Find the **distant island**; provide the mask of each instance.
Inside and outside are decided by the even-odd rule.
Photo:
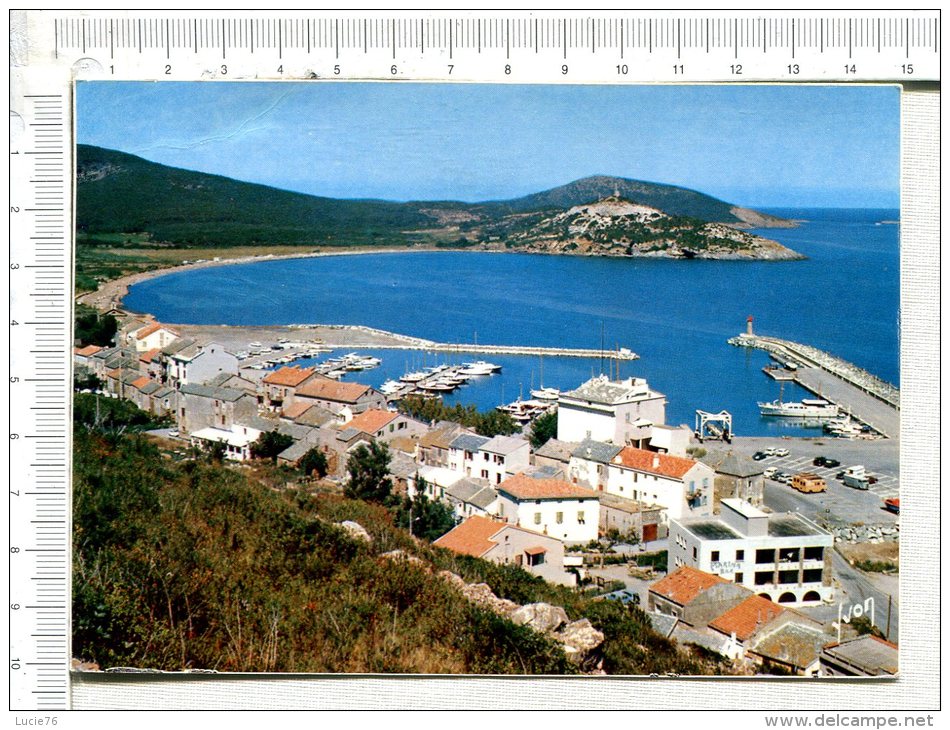
[[[601,256],[783,260],[804,258],[799,254],[770,239],[748,233],[746,228],[793,227],[798,223],[736,206],[696,191],[674,186],[607,176],[589,177],[518,199],[470,203],[455,201],[392,201],[318,197],[159,164],[122,152],[81,144],[77,146],[77,240],[80,288],[95,288],[92,283],[156,265],[181,262],[168,250],[199,249],[227,256],[242,248],[282,254],[288,249],[389,248],[415,247],[529,252]]]

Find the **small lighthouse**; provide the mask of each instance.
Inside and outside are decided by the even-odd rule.
[[[746,335],[750,337],[753,336],[753,316],[749,315],[747,318],[746,331]]]

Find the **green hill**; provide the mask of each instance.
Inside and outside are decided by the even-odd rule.
[[[701,221],[743,225],[742,209],[701,193],[677,187],[606,176],[589,177],[549,190],[513,200],[478,203],[435,201],[401,203],[376,200],[342,200],[296,193],[219,176],[164,166],[126,153],[85,145],[77,145],[77,227],[80,245],[100,243],[115,246],[117,234],[135,234],[134,244],[229,247],[254,245],[395,246],[414,244],[483,243],[498,232],[508,230],[526,213],[557,212],[614,195],[677,216],[691,217]],[[786,222],[758,214],[757,225],[780,225]]]

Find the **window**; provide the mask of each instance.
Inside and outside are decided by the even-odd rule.
[[[781,548],[779,551],[779,560],[785,562],[797,562],[799,559],[799,548]]]
[[[577,520],[578,524],[585,524],[585,516],[584,511],[578,511],[577,516]]]
[[[778,582],[781,584],[791,584],[798,583],[798,570],[785,570],[783,571],[779,571],[778,578]]]
[[[695,545],[692,550],[692,555],[694,560],[697,559],[697,548]]]
[[[742,583],[744,578],[744,574],[741,572],[736,572],[734,578],[734,582],[738,584]]]
[[[714,562],[718,562],[720,559],[720,551],[716,550],[717,551],[712,551],[711,556],[711,560]]]
[[[488,470],[486,469],[482,469],[481,472],[481,477],[487,479],[489,475]]]
[[[541,524],[541,518],[542,516],[540,512],[536,512],[535,514],[534,512],[534,524],[539,525]]]
[[[736,560],[739,561],[743,561],[744,559],[744,550],[741,549],[736,551]]]
[[[530,554],[526,553],[527,561],[527,565],[532,566],[536,566],[540,565],[544,563],[544,553]]]
[[[824,556],[824,548],[820,545],[815,547],[804,547],[804,560],[823,560]]]
[[[557,512],[556,515],[556,523],[559,524],[563,524],[563,512]]]
[[[775,562],[775,551],[772,549],[756,549],[755,562],[758,564],[766,564]]]
[[[769,584],[771,583],[773,575],[771,571],[761,571],[755,573],[754,582],[757,586]]]
[[[823,579],[823,569],[808,569],[803,571],[803,578],[802,582],[807,583],[820,583]]]

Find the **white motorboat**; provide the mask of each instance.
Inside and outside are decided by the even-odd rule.
[[[822,399],[803,399],[798,402],[782,402],[780,399],[769,403],[758,402],[760,413],[764,416],[793,417],[802,418],[834,418],[840,415],[838,405]]]

